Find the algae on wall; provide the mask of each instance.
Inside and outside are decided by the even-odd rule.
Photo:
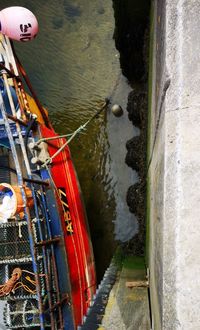
[[[140,79],[145,73],[145,63],[143,53],[144,52],[143,48],[145,35],[145,31],[148,24],[149,14],[150,0],[113,0],[113,4],[115,19],[115,29],[114,36],[116,47],[120,53],[120,61],[123,74],[131,81]]]
[[[127,110],[129,119],[132,121],[133,125],[140,129],[140,134],[131,138],[126,144],[127,152],[125,161],[127,165],[138,172],[138,183],[130,182],[131,186],[128,189],[126,199],[130,211],[136,215],[139,225],[139,231],[128,244],[127,252],[136,255],[144,255],[145,251],[145,225],[146,193],[146,150],[147,128],[147,89],[148,83],[147,79],[148,67],[148,61],[149,25],[150,1],[144,0],[113,0],[113,4],[115,20],[115,29],[114,36],[116,47],[120,53],[120,61],[122,72],[128,79],[133,90],[129,93]]]

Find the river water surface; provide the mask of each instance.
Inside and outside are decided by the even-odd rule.
[[[27,0],[7,0],[0,3],[2,8],[14,5],[24,6],[30,9],[38,18],[40,30],[36,39],[32,42],[24,44],[15,44],[20,58],[42,103],[48,108],[52,123],[56,131],[61,134],[72,132],[92,116],[102,103],[106,97],[111,97],[111,104],[118,103],[124,108],[124,115],[119,118],[114,117],[109,109],[105,115],[102,115],[88,127],[87,133],[76,138],[71,144],[71,151],[78,174],[82,189],[91,230],[99,279],[108,265],[116,246],[116,240],[124,242],[133,237],[137,230],[137,222],[133,214],[130,214],[126,203],[126,192],[129,186],[137,180],[136,174],[125,165],[124,161],[126,153],[125,142],[138,133],[132,126],[127,117],[126,108],[127,98],[130,88],[125,78],[121,74],[119,62],[119,55],[115,48],[113,37],[114,27],[114,18],[111,0]]]

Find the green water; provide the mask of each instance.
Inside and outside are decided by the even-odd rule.
[[[16,44],[17,52],[23,63],[35,89],[41,101],[48,109],[52,123],[56,131],[61,134],[71,132],[93,115],[105,98],[112,95],[112,102],[120,103],[125,109],[127,100],[127,95],[130,89],[124,77],[122,77],[119,62],[119,55],[115,48],[113,39],[114,23],[112,0],[65,0],[59,1],[7,0],[0,3],[2,8],[14,5],[25,6],[34,12],[38,19],[40,30],[38,37],[32,42],[24,44]],[[128,121],[126,113],[118,120],[109,112],[100,117],[88,127],[88,132],[73,141],[71,145],[71,150],[82,188],[91,230],[99,278],[101,277],[111,258],[116,245],[116,240],[127,241],[137,230],[137,224],[134,216],[129,213],[125,200],[128,186],[136,180],[136,176],[124,163],[125,153],[125,141],[135,134],[132,126]]]

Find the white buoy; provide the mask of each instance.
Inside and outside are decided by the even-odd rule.
[[[119,117],[123,115],[123,110],[121,106],[117,104],[114,104],[111,109],[112,113],[117,117]]]
[[[15,6],[13,7],[9,7],[4,9],[0,11],[0,32],[3,34],[7,36],[11,39],[24,42],[29,41],[35,38],[38,32],[38,23],[36,18],[34,14],[29,10],[23,7]]]
[[[13,213],[13,211],[15,207],[15,197],[12,193],[12,195],[6,195],[4,196],[0,205],[0,222],[3,223],[7,222],[7,219],[11,217]]]

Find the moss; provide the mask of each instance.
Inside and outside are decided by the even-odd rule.
[[[124,258],[124,252],[121,246],[119,246],[116,250],[116,251],[113,257],[113,261],[115,264],[116,266],[117,264],[118,269],[121,269],[122,267],[123,262]]]
[[[145,269],[145,258],[140,256],[126,255],[126,251],[121,247],[119,246],[116,250],[115,255],[114,253],[113,260],[116,265],[117,265],[119,270],[123,267],[123,268],[130,269]]]
[[[145,68],[143,54],[143,48],[145,32],[146,28],[148,24],[149,0],[113,0],[113,4],[115,20],[116,23],[115,28],[114,36],[116,47],[120,53],[120,62],[123,74],[131,81],[136,81],[141,80],[144,76],[145,72]]]
[[[140,128],[140,135],[134,137],[128,141],[126,145],[127,151],[125,162],[132,168],[138,172],[139,182],[130,186],[127,192],[126,198],[130,211],[134,213],[137,217],[139,227],[139,231],[130,241],[126,243],[124,248],[127,255],[133,255],[144,256],[145,250],[146,229],[145,226],[146,219],[145,215],[146,207],[146,168],[147,114],[147,78],[148,64],[149,26],[149,20],[150,0],[113,0],[114,13],[115,17],[115,29],[114,36],[116,47],[120,53],[120,62],[123,74],[128,78],[133,90],[129,95],[127,109],[131,122]]]
[[[123,268],[130,269],[145,269],[145,261],[144,257],[134,256],[128,256],[126,257],[125,258],[123,264]]]

